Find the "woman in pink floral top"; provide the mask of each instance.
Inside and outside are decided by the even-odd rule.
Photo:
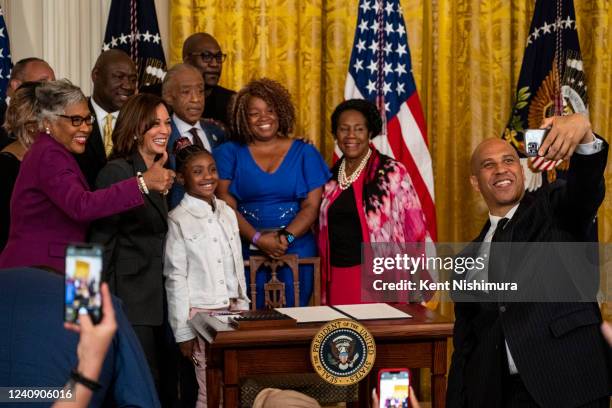
[[[370,143],[370,139],[381,133],[382,121],[375,105],[368,101],[354,99],[345,101],[338,105],[332,115],[332,131],[343,156],[332,168],[333,178],[325,184],[319,219],[318,245],[322,263],[322,300],[324,304],[336,305],[340,304],[361,303],[361,243],[389,243],[424,242],[427,233],[420,202],[406,168],[399,162],[381,153]]]

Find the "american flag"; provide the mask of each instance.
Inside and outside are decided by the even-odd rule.
[[[422,206],[430,239],[436,240],[436,223],[432,161],[429,152],[425,121],[412,72],[410,54],[404,20],[399,0],[360,0],[357,26],[345,89],[345,99],[357,98],[370,100],[376,103],[385,122],[383,133],[372,140],[377,149],[404,164],[408,170]]]
[[[158,23],[154,0],[113,0],[111,4],[102,51],[106,51],[113,48],[121,49],[129,55],[136,64],[139,74],[138,82],[140,87],[158,84],[163,80],[166,70],[166,65]]]
[[[518,151],[523,163],[529,162],[526,172],[526,186],[529,191],[534,191],[542,185],[541,171],[547,171],[551,181],[558,176],[555,167],[566,168],[567,164],[559,166],[563,161],[551,161],[541,157],[524,159],[524,134],[526,129],[538,128],[543,118],[554,115],[558,116],[578,112],[588,114],[588,100],[586,76],[581,55],[573,0],[536,0],[534,11],[527,40],[512,113],[503,135]]]
[[[9,82],[12,65],[10,50],[10,46],[8,34],[8,30],[5,23],[3,10],[0,7],[0,101],[4,101]]]

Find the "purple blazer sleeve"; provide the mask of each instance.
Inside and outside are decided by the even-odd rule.
[[[114,184],[108,188],[90,192],[82,174],[76,162],[69,154],[58,149],[50,149],[41,158],[40,166],[38,166],[39,172],[40,187],[54,204],[65,212],[67,216],[76,221],[87,222],[119,213],[143,205],[144,199],[138,187],[137,179],[134,177]]]

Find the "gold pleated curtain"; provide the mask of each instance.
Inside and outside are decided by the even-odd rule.
[[[509,117],[535,0],[402,0],[415,79],[426,117],[430,148],[433,157],[439,241],[444,242],[468,241],[477,234],[486,218],[486,206],[468,184],[470,153],[483,138],[500,135]],[[356,23],[358,0],[171,0],[170,62],[180,62],[183,40],[192,33],[205,30],[215,36],[229,57],[225,63],[221,84],[236,90],[253,78],[267,76],[281,81],[291,91],[298,113],[295,135],[312,140],[327,158],[331,157],[333,144],[329,128],[329,117],[335,105],[343,99],[343,91]],[[588,80],[591,120],[595,131],[608,139],[612,136],[612,76],[611,37],[612,11],[609,0],[575,0],[580,42]],[[600,241],[612,242],[612,194],[608,194],[600,212]],[[612,191],[612,170],[607,170],[607,190]]]

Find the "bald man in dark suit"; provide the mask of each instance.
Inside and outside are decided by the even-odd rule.
[[[573,303],[485,302],[455,303],[454,351],[449,376],[447,407],[608,407],[612,386],[610,348],[600,332],[601,314],[593,296],[593,302]],[[567,182],[550,185],[530,195],[525,194],[523,171],[516,150],[505,141],[497,138],[484,140],[473,152],[471,184],[483,197],[489,209],[489,219],[475,243],[498,242],[579,242],[587,240],[587,232],[604,197],[604,174],[609,144],[593,135],[588,118],[580,113],[568,116],[547,119],[543,126],[553,126],[539,153],[551,160],[572,159]],[[520,260],[510,257],[507,270],[512,274],[520,273],[514,267]],[[492,253],[488,265],[498,266]]]

